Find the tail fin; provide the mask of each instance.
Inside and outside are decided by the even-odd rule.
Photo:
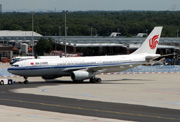
[[[162,27],[155,27],[151,33],[149,35],[141,46],[142,47],[139,47],[136,51],[132,53],[132,55],[137,54],[146,53],[151,54],[155,54],[156,52],[159,41],[161,35]]]

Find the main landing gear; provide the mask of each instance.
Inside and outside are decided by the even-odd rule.
[[[94,77],[90,79],[90,83],[100,83],[101,82],[101,78],[98,78]]]
[[[94,78],[90,78],[89,82],[90,80],[90,83],[100,83],[101,82],[101,78],[100,78],[92,77]],[[82,80],[73,80],[73,83],[82,83],[84,81]]]
[[[25,81],[24,79],[24,84],[29,84],[29,81],[26,79],[29,77],[25,76],[24,77]]]

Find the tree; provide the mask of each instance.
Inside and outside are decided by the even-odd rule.
[[[44,55],[44,53],[48,53],[52,50],[54,49],[54,45],[53,47],[54,44],[51,38],[47,39],[43,38],[40,38],[40,40],[38,40],[36,47],[35,45],[36,54],[39,55]]]
[[[75,12],[70,12],[67,14],[67,18],[68,36],[89,36],[92,28],[93,28],[93,35],[97,34],[100,36],[109,36],[113,32],[119,30],[122,36],[133,35],[137,35],[137,33],[145,33],[147,29],[149,33],[155,26],[163,26],[162,36],[167,37],[171,37],[176,36],[176,31],[180,29],[180,11],[107,11],[85,11],[87,12],[80,11]],[[54,36],[59,34],[59,27],[61,27],[61,35],[64,35],[65,31],[64,26],[64,15],[61,11],[60,13],[36,13],[34,16],[34,31],[47,36]],[[12,13],[2,13],[0,20],[0,30],[21,30],[28,31],[32,30],[32,13],[18,13],[14,12]]]

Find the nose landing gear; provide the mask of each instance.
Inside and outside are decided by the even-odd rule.
[[[24,77],[25,81],[24,79],[24,84],[29,84],[29,81],[27,80],[28,78],[29,77],[25,76]]]

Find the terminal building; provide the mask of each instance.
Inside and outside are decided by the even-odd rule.
[[[66,40],[67,52],[72,53],[83,53],[81,54],[85,56],[98,55],[110,55],[125,54],[129,54],[136,50],[144,41],[147,38],[131,37],[130,38],[124,37],[96,37],[74,36],[70,36],[66,38]],[[163,54],[170,54],[175,53],[179,55],[180,55],[179,51],[180,49],[180,38],[173,38],[169,37],[165,38],[161,37],[163,38],[160,38],[160,42],[158,48],[158,52],[156,53]],[[65,38],[63,37],[53,37],[57,45],[61,45],[62,48],[65,47]]]
[[[51,53],[51,55],[58,55],[62,56],[63,55],[57,52],[65,52],[65,43],[66,41],[67,53],[72,54],[78,54],[82,56],[86,56],[107,55],[116,55],[129,54],[133,52],[135,50],[143,43],[146,38],[144,37],[123,37],[119,36],[113,37],[103,37],[99,36],[95,37],[91,36],[69,36],[65,38],[64,36],[42,36],[42,35],[35,32],[29,31],[11,31],[5,30],[7,31],[0,31],[0,44],[4,46],[0,46],[0,58],[2,58],[6,57],[11,58],[13,54],[16,55],[22,54],[25,55],[29,55],[29,53],[27,50],[28,47],[32,47],[33,43],[35,44],[41,37],[48,38],[50,38],[49,37],[53,39],[55,43],[55,49],[56,53]],[[177,56],[175,57],[179,57],[180,53],[180,38],[176,37],[172,38],[173,37],[161,37],[160,39],[160,43],[158,47],[157,53],[162,54],[173,54]],[[3,47],[7,47],[4,50]],[[8,45],[10,48],[7,49]]]
[[[18,54],[23,54],[28,55],[28,46],[33,46],[31,45],[35,43],[43,36],[35,32],[32,33],[32,31],[16,31],[2,30],[4,31],[0,31],[0,60],[5,62],[10,61],[14,54],[20,55]],[[32,40],[33,37],[33,42]]]

